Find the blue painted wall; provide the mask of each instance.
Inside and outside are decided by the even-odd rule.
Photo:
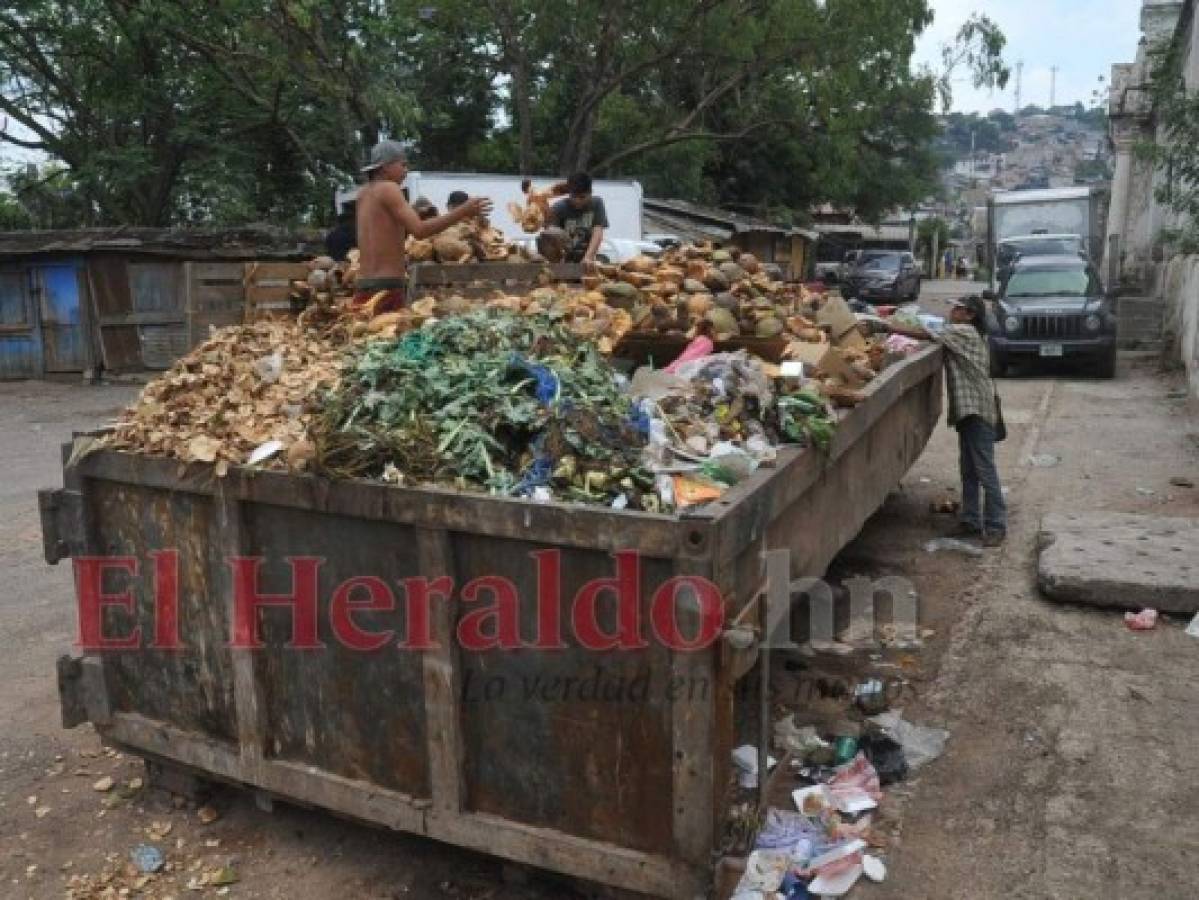
[[[39,378],[43,372],[41,335],[38,312],[33,300],[30,270],[23,267],[0,267],[0,379]]]

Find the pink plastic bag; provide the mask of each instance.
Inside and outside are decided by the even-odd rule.
[[[885,349],[890,352],[907,354],[915,351],[921,348],[922,344],[920,342],[906,336],[897,334],[890,334],[884,342]]]
[[[711,355],[715,349],[713,341],[705,335],[699,335],[689,343],[677,359],[664,369],[669,374],[676,374],[679,368],[685,363]]]
[[[1130,630],[1137,631],[1143,631],[1152,630],[1157,626],[1158,614],[1157,609],[1147,608],[1136,614],[1129,612],[1125,613],[1125,624]]]
[[[863,752],[858,754],[852,761],[841,768],[835,776],[828,782],[830,793],[836,794],[839,790],[843,791],[856,790],[866,794],[876,801],[881,800],[883,795],[878,774]]]

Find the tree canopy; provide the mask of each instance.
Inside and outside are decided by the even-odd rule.
[[[350,183],[368,147],[382,135],[413,139],[416,165],[430,169],[562,174],[577,170],[641,179],[648,193],[722,204],[780,217],[799,215],[822,201],[854,208],[869,219],[928,194],[936,175],[934,106],[945,97],[953,69],[968,65],[975,83],[1003,83],[1002,35],[987,19],[971,18],[945,53],[945,71],[912,70],[915,40],[933,19],[928,0],[452,0],[433,5],[399,0],[211,0],[10,0],[0,16],[0,142],[44,153],[54,161],[80,225],[325,221],[334,189]]]

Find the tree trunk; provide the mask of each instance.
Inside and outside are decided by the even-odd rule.
[[[514,53],[514,62],[511,73],[513,80],[513,103],[519,135],[519,174],[524,175],[533,175],[534,147],[532,121],[532,110],[528,59],[526,51],[522,47]]]
[[[586,115],[578,118],[561,150],[559,160],[559,173],[565,177],[577,172],[586,171],[591,157],[592,143],[596,124],[597,110],[593,109]]]

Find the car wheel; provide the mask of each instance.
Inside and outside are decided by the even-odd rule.
[[[917,278],[913,292],[908,299],[913,302],[918,301],[922,290],[922,281]]]
[[[999,353],[992,352],[990,355],[990,375],[994,378],[1001,378],[1006,376],[1009,367],[1009,363],[1006,355]]]
[[[1115,377],[1117,368],[1117,352],[1114,346],[1110,351],[1104,354],[1099,360],[1096,370],[1097,377],[1108,379]]]

